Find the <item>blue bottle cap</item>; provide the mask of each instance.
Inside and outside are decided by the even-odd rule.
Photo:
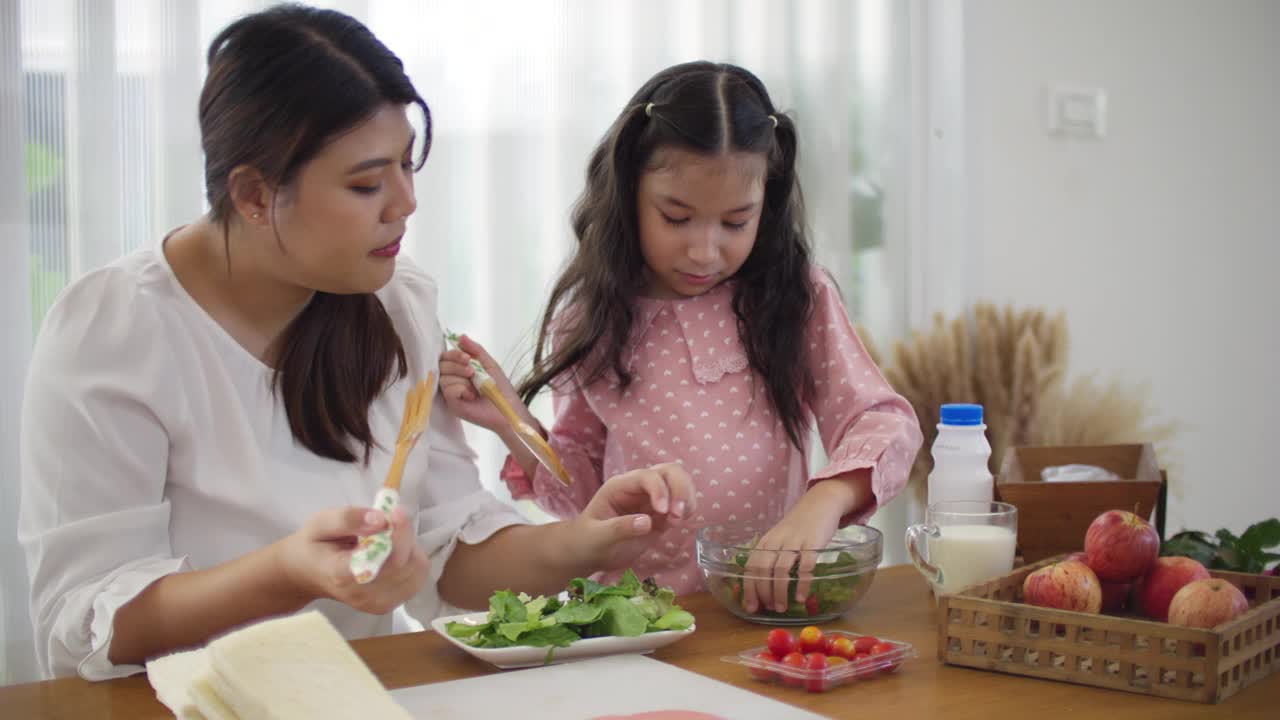
[[[945,425],[958,426],[975,426],[983,424],[983,406],[979,404],[943,404],[941,408],[941,423]]]

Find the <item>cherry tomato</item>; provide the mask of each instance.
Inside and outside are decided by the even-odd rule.
[[[805,679],[801,676],[806,664],[805,656],[798,652],[792,652],[785,656],[781,662],[789,669],[795,671],[802,671],[794,673],[797,676],[781,672],[778,673],[785,684],[795,687],[802,687],[805,683]]]
[[[848,659],[838,656],[827,656],[827,679],[826,686],[828,690],[838,682],[847,682],[849,677],[842,674],[838,680],[832,679],[832,675],[836,673],[838,668],[849,663]]]
[[[787,630],[781,628],[777,628],[772,630],[768,633],[766,645],[775,658],[780,659],[797,649],[797,642],[794,636]]]
[[[828,636],[831,640],[829,649],[827,653],[830,659],[834,657],[838,657],[845,660],[852,659],[855,653],[854,643],[850,638],[842,636]]]
[[[807,616],[812,617],[819,614],[820,607],[818,599],[816,595],[810,594],[805,601],[805,608]]]
[[[807,626],[799,633],[799,648],[802,653],[811,653],[821,650],[823,635],[821,630],[815,626]]]
[[[743,596],[743,583],[741,579],[733,578],[728,581],[728,587],[734,603],[735,605],[742,606]]]
[[[751,667],[750,671],[753,677],[760,680],[769,681],[775,678],[777,674],[773,669],[766,667]],[[776,663],[777,659],[770,653],[766,651],[756,654],[755,659],[762,662]]]
[[[825,672],[828,666],[828,658],[823,654],[819,652],[810,653],[805,656],[805,667],[809,670],[812,675],[805,682],[806,689],[810,692],[822,692],[826,690],[826,683]]]
[[[862,636],[857,638],[853,641],[855,650],[856,653],[865,654],[870,654],[871,648],[880,642],[878,639],[872,636]]]
[[[838,638],[838,636],[828,634],[824,634],[818,651],[829,656],[834,654],[832,650],[833,644]]]
[[[892,652],[896,649],[892,644],[880,642],[873,646],[871,653],[872,657]],[[883,668],[883,672],[890,673],[898,669],[900,662],[895,662]]]

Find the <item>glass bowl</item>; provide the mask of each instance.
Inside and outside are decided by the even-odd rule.
[[[786,613],[760,607],[753,613],[747,612],[743,604],[743,586],[746,581],[764,578],[745,567],[759,534],[741,526],[713,525],[700,529],[697,536],[697,560],[709,591],[718,602],[736,616],[754,622],[777,625],[806,625],[824,622],[842,616],[854,607],[870,586],[882,556],[883,535],[877,529],[861,525],[853,525],[838,530],[828,545],[819,550],[809,595],[804,602],[796,600],[797,568],[793,566],[788,591],[790,603]],[[775,555],[780,551],[758,551]]]

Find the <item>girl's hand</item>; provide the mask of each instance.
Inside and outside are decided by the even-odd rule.
[[[517,414],[533,427],[539,426],[518,396],[511,382],[501,367],[479,343],[464,335],[460,338],[458,350],[451,349],[441,353],[439,360],[439,386],[450,411],[461,419],[500,434],[506,430],[507,424],[499,410],[487,399],[480,394],[471,382],[476,370],[470,364],[473,358],[479,361],[484,369],[493,379],[499,390]]]
[[[368,508],[349,507],[324,510],[310,517],[301,529],[278,543],[277,561],[281,574],[308,597],[334,599],[362,612],[381,615],[392,611],[421,589],[428,577],[429,559],[418,543],[411,524],[401,507],[392,512],[392,551],[378,575],[368,584],[357,584],[350,568],[350,559],[358,537],[372,534],[387,528],[387,516],[381,512]]]
[[[793,566],[798,563],[795,602],[806,602],[813,578],[812,572],[817,562],[818,551],[829,544],[845,511],[845,505],[836,501],[827,490],[844,490],[833,486],[823,487],[828,482],[844,482],[837,480],[819,483],[809,490],[782,520],[760,539],[747,561],[742,603],[746,612],[756,614],[761,608],[785,614],[792,599],[787,594]]]
[[[683,525],[695,510],[695,494],[691,478],[680,464],[668,463],[617,475],[604,483],[581,514],[571,521],[578,526],[572,536],[580,541],[576,552],[581,554],[584,564],[596,570],[612,570],[627,567],[651,545],[652,539],[669,527]]]

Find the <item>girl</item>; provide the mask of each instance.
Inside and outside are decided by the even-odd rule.
[[[840,525],[864,521],[902,489],[922,438],[912,407],[887,385],[855,334],[833,283],[811,263],[796,168],[797,138],[792,120],[776,111],[759,79],[740,67],[699,62],[675,66],[656,75],[634,95],[588,163],[587,186],[572,214],[578,248],[554,288],[543,318],[530,374],[517,393],[482,347],[469,339],[441,358],[443,396],[458,416],[502,434],[512,453],[502,475],[516,498],[530,498],[558,517],[572,517],[588,506],[603,476],[654,462],[677,461],[691,472],[700,504],[693,527],[673,528],[655,538],[635,569],[685,593],[701,587],[695,549],[696,527],[719,523],[739,523],[762,534],[757,548],[782,552],[752,554],[747,569],[766,580],[748,584],[743,597],[749,613],[762,606],[785,613],[788,573],[798,560],[802,573],[812,567],[816,553],[800,553],[826,545]],[[532,400],[543,387],[552,387],[556,417],[549,438],[576,482],[565,488],[542,468],[468,382],[474,355],[513,399]],[[806,468],[807,435],[815,421],[831,464],[813,475]],[[796,600],[803,602],[808,583],[800,582]]]
[[[359,23],[337,12],[285,5],[236,21],[214,39],[199,109],[210,213],[170,233],[158,248],[137,252],[74,283],[51,311],[34,350],[24,404],[20,539],[27,553],[39,664],[47,674],[101,679],[140,671],[146,658],[191,645],[246,622],[314,605],[350,638],[392,632],[392,610],[400,606],[427,623],[444,604],[482,608],[497,587],[554,593],[575,576],[629,565],[648,534],[678,524],[695,503],[686,473],[668,463],[610,479],[573,521],[535,528],[481,490],[459,420],[439,406],[404,474],[400,509],[392,515],[394,553],[372,583],[357,585],[348,566],[355,538],[385,529],[389,518],[366,507],[388,471],[407,390],[434,368],[442,346],[435,282],[396,256],[407,218],[416,210],[412,179],[430,147],[431,115],[395,56]],[[415,158],[408,106],[423,112],[422,152]]]

